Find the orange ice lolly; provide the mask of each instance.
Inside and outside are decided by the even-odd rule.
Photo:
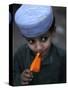
[[[40,53],[37,53],[30,67],[30,71],[35,72],[39,72],[40,70],[41,61],[42,57]]]

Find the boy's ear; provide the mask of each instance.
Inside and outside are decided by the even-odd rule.
[[[54,26],[54,31],[52,32],[56,32],[56,26]]]
[[[55,31],[56,33],[56,26],[54,26]]]
[[[54,29],[52,33],[52,37],[54,37],[56,33],[56,26],[54,26]]]

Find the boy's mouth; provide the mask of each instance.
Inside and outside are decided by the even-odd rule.
[[[48,47],[47,49],[38,51],[35,53],[39,53],[38,52],[42,54],[43,55],[48,53]]]

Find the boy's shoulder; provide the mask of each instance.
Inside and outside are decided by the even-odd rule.
[[[66,55],[66,50],[63,49],[55,45],[53,45],[54,50],[57,54],[58,55],[62,57]]]
[[[17,48],[16,52],[21,52],[25,51],[28,47],[27,44],[23,44]]]
[[[20,56],[24,54],[25,56],[26,50],[29,50],[28,46],[26,45],[28,44],[24,44],[19,47],[17,49],[14,54],[14,56],[20,55],[18,56]]]

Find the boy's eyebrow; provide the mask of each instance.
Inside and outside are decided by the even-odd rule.
[[[36,38],[26,38],[26,40],[34,40]]]
[[[31,38],[26,38],[26,40],[34,40],[42,37],[49,36],[49,33],[48,33],[41,35],[37,37]]]
[[[30,37],[24,39],[28,40],[33,40],[41,38],[46,36],[49,37],[50,33],[48,32],[45,33],[39,36],[35,37]]]
[[[44,37],[48,37],[50,35],[45,35],[35,38],[28,38],[25,40],[34,40],[39,39]]]
[[[39,37],[49,36],[48,32],[47,34],[45,34]]]
[[[47,34],[44,34],[38,37],[38,38],[42,37],[49,36],[49,33],[45,33]]]

